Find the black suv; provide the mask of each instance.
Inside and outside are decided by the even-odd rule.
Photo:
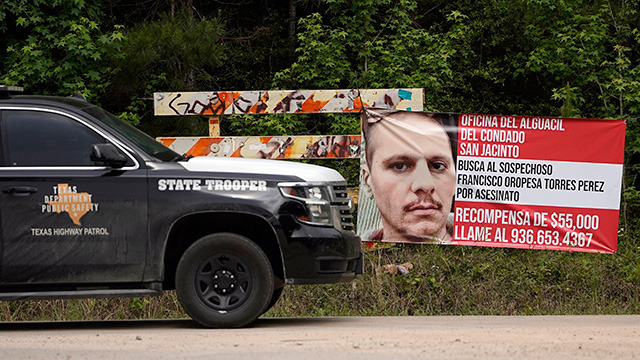
[[[179,155],[152,138],[98,107],[77,97],[18,96],[19,88],[2,86],[0,92],[0,300],[158,295],[164,290],[176,289],[179,300],[188,314],[200,324],[210,327],[246,326],[276,303],[285,284],[333,283],[351,281],[363,268],[360,240],[353,230],[351,200],[347,194],[345,180],[337,171],[322,167],[285,161],[201,157],[189,158]]]

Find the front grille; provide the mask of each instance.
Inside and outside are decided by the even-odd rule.
[[[331,187],[332,191],[331,207],[335,209],[334,216],[338,218],[334,222],[339,229],[347,231],[353,231],[354,227],[353,225],[352,206],[352,200],[347,192],[347,186],[345,182],[344,184],[336,184]]]

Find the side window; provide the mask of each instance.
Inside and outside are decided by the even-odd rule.
[[[7,166],[17,167],[30,166],[94,166],[90,159],[92,144],[105,143],[105,139],[84,125],[70,118],[60,115],[46,112],[34,111],[3,111],[4,118],[5,148],[6,152]]]

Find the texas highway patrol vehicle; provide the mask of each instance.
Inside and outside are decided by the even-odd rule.
[[[175,289],[181,305],[194,320],[207,327],[237,327],[250,324],[277,302],[285,285],[350,282],[363,268],[360,240],[353,230],[351,198],[347,195],[346,181],[337,171],[323,167],[285,161],[181,156],[145,134],[98,107],[76,98],[19,95],[20,88],[2,86],[0,90],[0,300],[102,297],[132,297],[161,294],[163,290]]]

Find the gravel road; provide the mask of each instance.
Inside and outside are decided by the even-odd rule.
[[[80,322],[30,322],[18,323],[0,322],[0,359],[224,359],[327,359],[331,360],[352,359],[582,359],[640,359],[640,315],[627,316],[555,316],[505,317],[480,316],[442,317],[338,317],[316,318],[263,318],[250,328],[213,330],[199,328],[189,320],[102,321]]]

